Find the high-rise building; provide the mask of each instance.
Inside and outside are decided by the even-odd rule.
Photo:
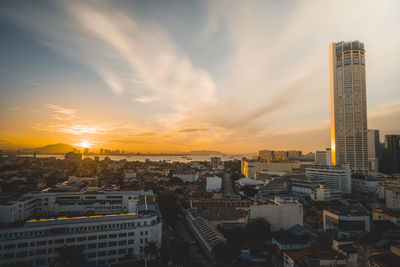
[[[381,171],[388,174],[396,173],[400,173],[400,135],[385,135],[385,139],[383,148],[382,153],[382,160],[381,164],[382,166]]]
[[[316,151],[315,156],[315,164],[318,165],[326,165],[326,151]]]
[[[380,150],[379,130],[376,130],[368,129],[368,154],[369,170],[372,171],[377,171],[379,170],[379,166]]]
[[[330,46],[330,83],[331,105],[331,143],[332,163],[338,165],[349,164],[353,172],[364,173],[368,172],[367,121],[366,94],[365,55],[364,44],[358,41],[332,43]]]

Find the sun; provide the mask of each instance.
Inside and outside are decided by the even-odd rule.
[[[77,144],[76,145],[80,147],[86,148],[90,148],[91,145],[88,141],[84,140],[83,141]]]

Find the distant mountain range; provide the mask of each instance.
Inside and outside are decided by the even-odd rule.
[[[74,151],[75,148],[71,145],[62,143],[47,145],[43,147],[35,148],[18,148],[17,146],[3,143],[4,146],[0,146],[0,149],[18,151],[18,154],[31,154],[35,153],[40,154],[65,154],[71,151]],[[208,150],[197,150],[199,151],[179,152],[169,152],[166,154],[175,155],[183,155],[202,156],[223,155],[224,153],[218,151]],[[133,153],[136,154],[145,154],[143,155],[151,154],[155,155],[160,154],[164,154],[167,152],[162,152],[158,153]],[[126,154],[130,154],[129,152]]]

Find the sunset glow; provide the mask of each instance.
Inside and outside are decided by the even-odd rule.
[[[368,45],[367,88],[368,127],[380,129],[382,138],[388,132],[400,131],[400,112],[400,77],[397,71],[400,59],[396,52],[400,44],[400,37],[396,34],[400,28],[399,1],[391,0],[382,5],[374,1],[301,1],[276,5],[273,1],[200,1],[195,4],[190,1],[175,2],[171,4],[152,5],[150,1],[114,4],[110,0],[94,4],[89,1],[56,1],[49,5],[27,1],[22,6],[16,1],[10,1],[0,10],[0,25],[4,41],[0,43],[0,112],[0,149],[38,147],[57,143],[141,152],[207,150],[216,150],[228,153],[251,153],[264,148],[312,151],[330,146],[329,67],[327,48],[332,41],[360,39]],[[180,9],[183,16],[166,16]],[[95,141],[95,145],[82,142],[83,138]],[[338,26],[338,13],[342,15]]]

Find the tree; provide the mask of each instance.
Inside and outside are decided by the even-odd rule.
[[[241,227],[238,227],[227,230],[224,231],[224,235],[227,239],[227,243],[229,248],[229,252],[230,256],[237,256],[240,252],[240,250],[244,247],[246,243],[245,232],[243,228]]]
[[[183,264],[186,257],[189,251],[190,245],[189,243],[183,240],[179,239],[172,239],[170,243],[170,250],[172,255],[172,259],[175,265],[176,264]]]
[[[155,242],[149,242],[144,249],[144,253],[145,253],[147,259],[147,255],[151,256],[150,257],[150,259],[154,259],[157,256],[158,252],[158,248]]]
[[[226,260],[229,256],[229,251],[228,246],[224,243],[220,242],[222,243],[219,243],[215,246],[213,247],[212,251],[214,255],[216,260],[221,261],[222,261]]]
[[[249,223],[246,228],[246,236],[247,242],[249,245],[250,249],[252,252],[256,252],[261,248],[262,248],[266,240],[270,240],[271,238],[271,231],[269,223],[266,222],[265,219],[261,218],[255,218],[257,219],[252,219]]]

